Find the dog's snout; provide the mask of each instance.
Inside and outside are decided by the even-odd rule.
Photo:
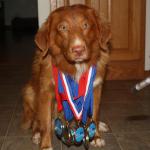
[[[85,50],[85,45],[83,40],[79,38],[76,38],[76,40],[74,40],[73,44],[71,46],[71,51],[74,53],[78,54],[82,54]]]
[[[85,50],[85,46],[83,45],[76,45],[72,47],[72,52],[79,53],[83,52]]]

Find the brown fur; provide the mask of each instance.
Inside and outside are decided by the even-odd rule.
[[[110,32],[109,27],[106,23],[102,23],[100,19],[96,14],[94,10],[84,5],[76,5],[70,6],[62,7],[58,9],[51,13],[51,14],[41,28],[40,28],[35,37],[35,41],[37,45],[37,48],[32,68],[32,77],[28,84],[24,88],[23,92],[24,104],[23,102],[24,109],[23,118],[23,122],[22,126],[27,129],[32,127],[33,133],[40,132],[41,136],[41,142],[40,144],[42,149],[52,147],[52,118],[54,118],[54,88],[52,72],[52,64],[56,65],[62,72],[67,73],[75,77],[77,71],[75,66],[76,62],[76,54],[80,57],[80,53],[72,52],[74,45],[74,41],[77,37],[85,47],[83,49],[83,53],[87,55],[81,62],[77,62],[80,64],[85,63],[88,69],[92,64],[97,64],[97,72],[96,79],[99,78],[103,79],[105,74],[106,66],[109,57],[108,44],[111,36]],[[94,89],[94,111],[93,118],[98,125],[99,119],[99,114],[101,91],[102,87],[100,82]],[[60,25],[59,29],[58,26],[64,19],[69,25],[69,29],[62,29],[65,27]],[[86,20],[89,24],[88,29],[86,25],[83,30],[82,26],[82,20]],[[96,136],[100,136],[99,130]]]

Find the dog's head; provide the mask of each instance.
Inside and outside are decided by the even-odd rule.
[[[45,55],[48,51],[48,49],[52,56],[63,55],[67,61],[73,63],[77,63],[87,61],[91,59],[94,55],[98,55],[100,49],[105,51],[109,50],[107,44],[109,40],[111,35],[108,26],[101,22],[100,18],[98,16],[93,9],[88,7],[89,6],[81,5],[74,5],[72,6],[68,6],[59,8],[52,12],[45,23],[42,26],[37,33],[35,39],[35,41],[38,47],[43,51],[43,55]]]

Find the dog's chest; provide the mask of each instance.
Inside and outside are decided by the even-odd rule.
[[[74,76],[73,77],[76,82],[79,83],[79,81],[84,72],[86,72],[88,68],[87,64],[83,63],[81,64],[75,64],[76,70],[76,72]],[[99,85],[100,84],[102,84],[102,80],[103,81],[101,77],[96,75],[95,79],[93,83],[93,87],[95,87]],[[52,79],[52,82],[54,86],[55,84],[54,79]]]
[[[87,70],[88,66],[85,64],[76,64],[75,67],[76,67],[76,71],[75,78],[76,82],[80,82],[79,81],[83,73]],[[93,87],[95,87],[99,85],[99,84],[103,84],[101,83],[103,82],[101,77],[97,76],[96,77],[93,83]]]
[[[79,81],[82,75],[87,69],[87,65],[85,64],[75,64],[76,70],[75,77],[74,77],[76,82],[80,82]]]

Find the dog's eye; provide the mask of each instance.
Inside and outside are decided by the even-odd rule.
[[[89,28],[89,24],[87,23],[83,23],[82,28],[84,30],[88,29]]]
[[[68,31],[68,26],[65,24],[59,24],[58,26],[58,30],[60,31],[64,31],[62,32]]]

